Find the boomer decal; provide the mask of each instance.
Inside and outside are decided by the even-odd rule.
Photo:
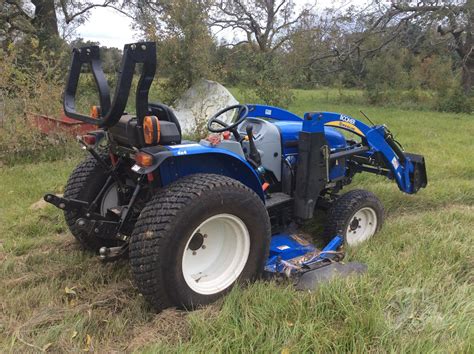
[[[355,126],[356,120],[350,117],[344,115],[340,115],[339,120],[329,122],[324,125],[338,127],[342,129],[350,131],[360,136],[364,136],[364,135],[360,129]]]

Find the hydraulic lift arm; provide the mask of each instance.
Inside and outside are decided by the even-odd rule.
[[[394,179],[402,192],[413,194],[427,185],[427,177],[424,156],[404,152],[396,142],[387,127],[383,125],[369,126],[349,116],[330,112],[312,112],[305,114],[302,130],[300,134],[295,196],[295,215],[302,219],[310,219],[313,215],[315,204],[321,192],[329,182],[328,165],[330,160],[343,157],[369,160],[376,164],[375,168],[360,166],[364,171],[382,174]],[[324,132],[324,126],[340,128],[360,136],[362,140],[362,145],[350,146],[346,150],[333,153],[329,151]],[[382,157],[383,161],[382,165],[377,165],[377,159],[371,159],[376,155]],[[388,172],[387,174],[379,172],[381,168]]]

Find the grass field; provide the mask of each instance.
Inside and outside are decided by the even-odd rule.
[[[133,286],[126,261],[104,265],[95,257],[80,250],[68,232],[62,214],[52,207],[37,209],[29,207],[47,192],[61,192],[69,173],[79,160],[79,156],[63,161],[32,163],[0,168],[0,304],[0,351],[84,351],[209,352],[366,352],[472,352],[474,347],[474,170],[474,116],[421,111],[407,111],[329,103],[323,91],[295,91],[296,99],[291,109],[297,113],[314,110],[338,111],[358,117],[360,108],[377,123],[386,123],[409,151],[425,154],[427,162],[429,186],[416,195],[403,195],[394,183],[377,176],[358,175],[350,188],[366,188],[376,193],[385,205],[386,221],[383,230],[363,246],[347,250],[348,259],[368,263],[369,271],[365,276],[332,282],[311,293],[296,292],[289,286],[261,282],[244,289],[236,288],[222,302],[191,313],[171,309],[155,315]]]

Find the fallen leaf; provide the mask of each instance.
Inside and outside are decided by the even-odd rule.
[[[76,296],[77,294],[74,289],[76,288],[74,287],[70,288],[66,286],[64,290],[65,290],[65,293],[69,295],[73,295]]]
[[[281,354],[290,354],[290,350],[287,348],[283,348],[281,352]]]
[[[92,338],[88,333],[86,336],[86,347],[82,350],[86,352],[89,351],[90,351],[91,348]]]
[[[71,339],[73,339],[77,336],[78,332],[77,331],[73,331],[72,336],[71,334]]]
[[[46,352],[52,345],[53,343],[52,344],[51,342],[46,344],[42,347],[42,351]]]

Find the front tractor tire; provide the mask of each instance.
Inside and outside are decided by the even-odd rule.
[[[380,230],[383,224],[384,212],[383,206],[379,199],[371,192],[364,190],[353,190],[344,194],[334,201],[328,212],[326,225],[323,234],[325,239],[329,240],[336,235],[342,236],[346,244],[350,246],[356,246],[370,239],[374,234]]]
[[[235,284],[254,280],[262,273],[268,254],[271,232],[270,221],[264,204],[254,192],[236,180],[224,176],[209,174],[197,174],[185,177],[169,185],[159,192],[143,209],[137,222],[130,243],[130,258],[132,273],[137,287],[151,305],[158,311],[171,306],[175,306],[190,309],[211,303],[228,292]]]

